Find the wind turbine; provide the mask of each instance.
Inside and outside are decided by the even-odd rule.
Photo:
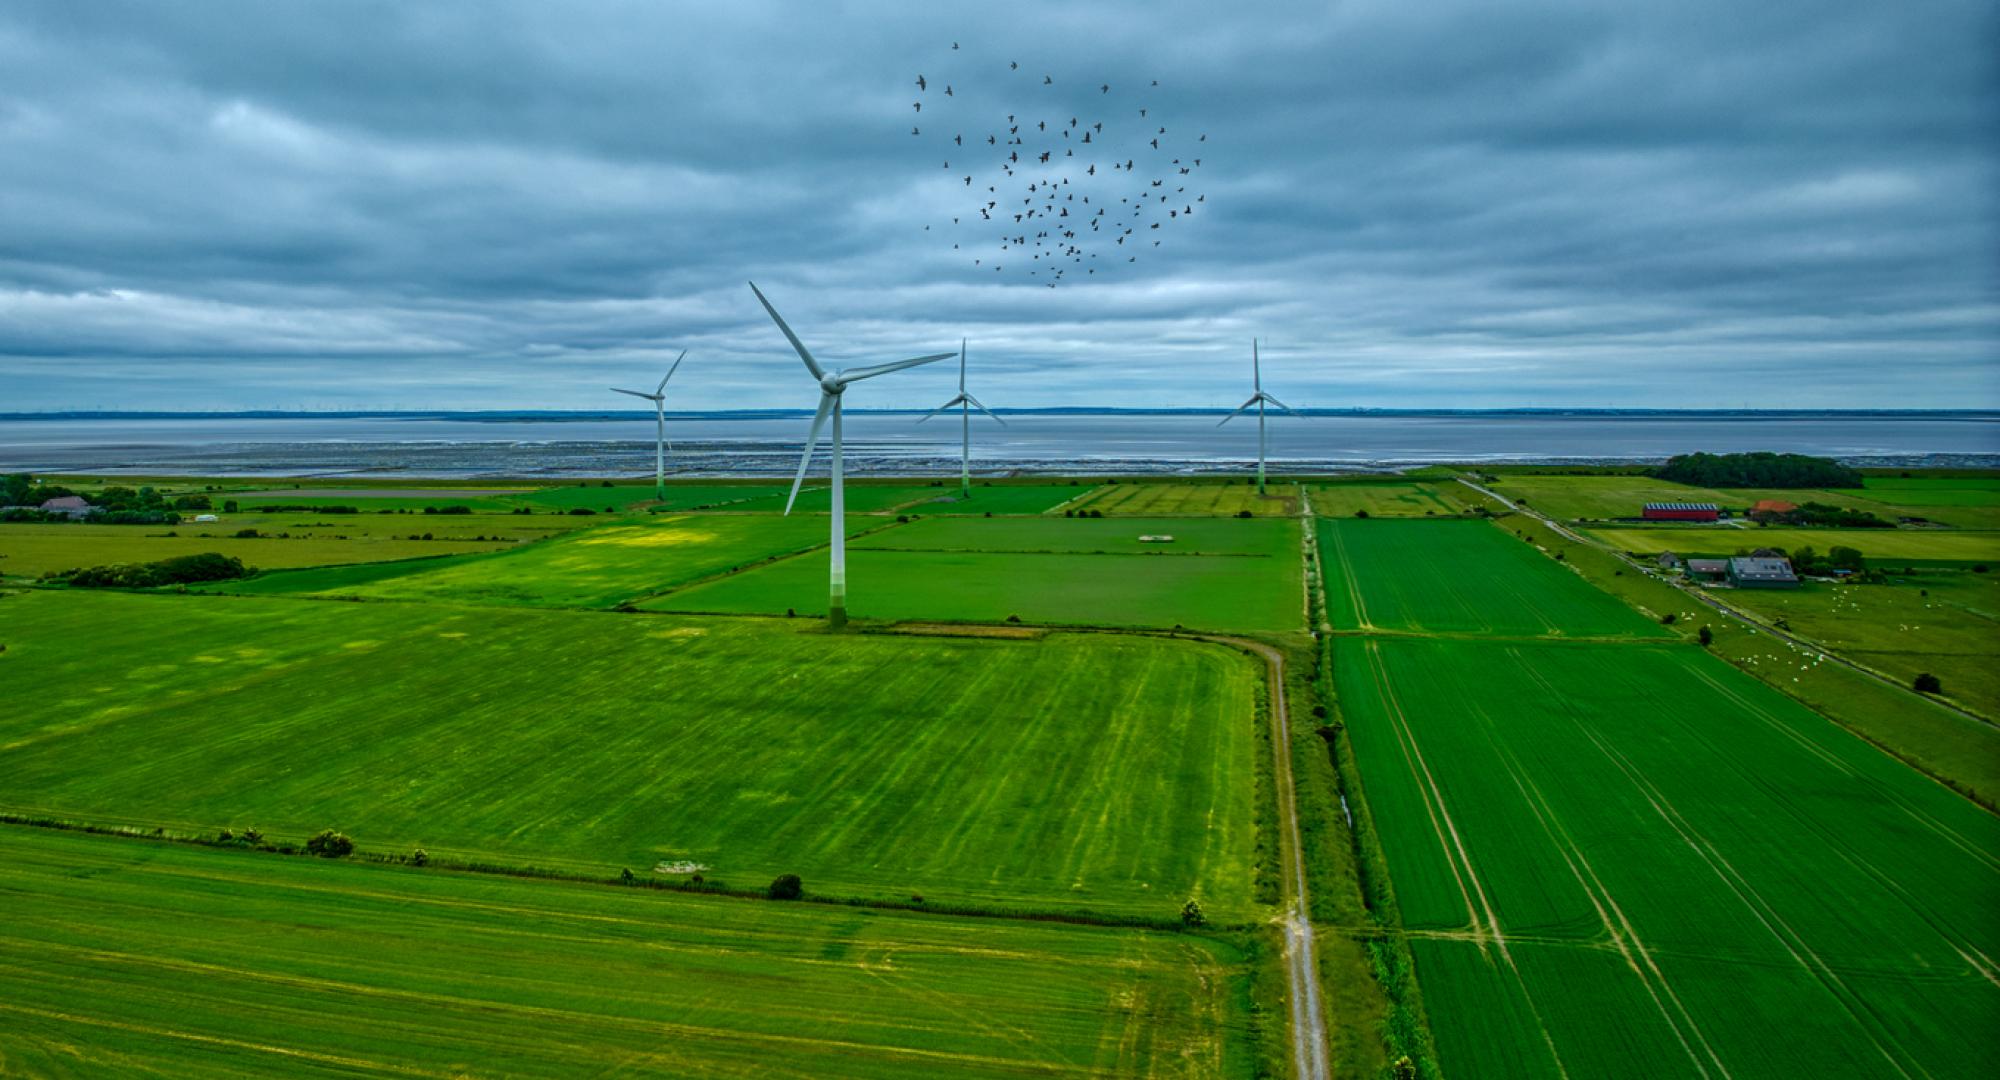
[[[886,373],[950,358],[951,353],[940,353],[890,363],[852,369],[827,371],[820,365],[753,282],[749,284],[757,298],[802,359],[811,376],[816,380],[822,393],[784,513],[788,515],[796,499],[825,422],[831,414],[831,521],[829,599],[828,619],[831,626],[837,629],[846,623],[846,588],[844,530],[844,481],[842,447],[842,395],[849,384]]]
[[[1260,364],[1257,341],[1253,338],[1253,396],[1218,424],[1218,428],[1253,406],[1257,406],[1258,426],[1258,450],[1257,489],[1260,496],[1265,495],[1265,403],[1273,405],[1292,415],[1297,415],[1289,407],[1261,389]]]
[[[1006,424],[966,391],[965,378],[965,342],[962,338],[960,355],[959,392],[957,396],[921,418],[919,424],[955,406],[961,408],[962,433],[961,498],[969,498],[969,409],[975,407],[997,423]]]
[[[669,445],[664,435],[664,388],[687,353],[684,349],[653,392],[649,394],[642,392],[617,388],[610,388],[615,392],[650,400],[655,404],[656,414],[656,499],[664,500],[664,454]]]

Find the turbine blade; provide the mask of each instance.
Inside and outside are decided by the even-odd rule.
[[[962,395],[966,389],[966,339],[962,338],[960,355],[959,390]]]
[[[1253,389],[1261,393],[1261,383],[1260,362],[1257,339],[1253,338]]]
[[[928,413],[916,422],[920,424],[933,417],[938,415],[968,399],[962,395],[947,402]]]
[[[993,420],[1003,426],[1006,426],[1005,421],[1001,419],[990,411],[980,402],[976,398],[966,394],[963,399]]]
[[[1297,415],[1293,410],[1274,397],[1267,393],[1262,395],[1266,401],[1282,410],[1288,414]]]
[[[1258,402],[1258,397],[1253,397],[1218,423],[1218,427],[1222,426],[1235,417],[1244,413]]]
[[[752,281],[750,286],[762,305],[800,356],[815,379],[824,378],[825,372],[783,319]]]
[[[835,397],[830,394],[823,393],[806,441],[794,483],[787,501],[784,513],[789,514],[798,494],[815,449],[819,435],[831,409]]]
[[[657,394],[662,394],[666,385],[684,358],[687,350],[684,349],[671,367],[668,373],[660,382],[655,392]]]
[[[637,397],[648,400],[655,400],[658,395],[618,388],[608,388],[615,392]]]
[[[902,369],[952,358],[957,354],[941,353],[891,363],[848,370],[841,372],[840,379],[843,385],[849,383]]]

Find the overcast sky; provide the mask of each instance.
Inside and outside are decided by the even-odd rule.
[[[879,362],[971,343],[974,389],[990,405],[1232,405],[1248,394],[1250,337],[1265,338],[1265,384],[1293,406],[1997,407],[2000,401],[2000,27],[1993,2],[1316,2],[1291,9],[1211,3],[917,5],[724,3],[130,3],[12,0],[0,7],[0,411],[76,408],[622,408],[606,385],[651,385],[683,347],[675,408],[811,407],[814,389],[744,283],[752,278],[829,364]],[[1010,112],[1059,121],[1094,110],[1131,138],[1138,104],[1178,136],[1201,132],[1200,213],[1174,221],[1142,258],[1051,289],[950,249],[968,186],[911,127],[919,72],[932,117],[984,131]],[[851,407],[929,405],[952,393],[943,365],[865,384]]]

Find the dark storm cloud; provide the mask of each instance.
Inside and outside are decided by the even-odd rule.
[[[1220,16],[1212,4],[994,6],[989,14],[730,4],[695,10],[655,4],[12,4],[0,12],[0,408],[345,406],[610,407],[600,387],[635,378],[689,346],[685,407],[799,405],[811,394],[742,281],[753,276],[828,359],[890,359],[971,339],[990,403],[1204,405],[1239,398],[1248,337],[1264,335],[1271,380],[1294,405],[1513,405],[1993,406],[2000,403],[2000,88],[1990,4],[1316,4]],[[1180,129],[1205,131],[1204,207],[1149,259],[1059,290],[983,277],[950,249],[946,223],[965,198],[907,127],[917,71],[953,79],[989,115],[1035,100],[1072,115],[1107,81]],[[870,386],[865,405],[926,403],[948,374],[925,372]],[[1004,70],[1009,58],[1057,83],[1040,99]]]

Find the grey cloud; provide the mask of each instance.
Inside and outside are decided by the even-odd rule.
[[[983,15],[782,5],[222,3],[196,5],[17,3],[0,12],[0,410],[99,406],[137,385],[157,407],[413,404],[431,386],[464,407],[606,407],[600,389],[690,347],[689,407],[794,405],[794,363],[742,284],[754,276],[820,352],[852,362],[973,341],[993,403],[1187,405],[1231,399],[1249,336],[1268,337],[1271,376],[1294,405],[2000,405],[2000,83],[1993,8],[1983,3],[1630,5],[1545,1],[1524,4],[1301,4],[1239,13],[1210,4],[1012,5]],[[1203,211],[1141,263],[1054,291],[973,270],[945,237],[962,201],[928,140],[907,137],[916,71],[959,80],[967,102],[996,117],[1024,99],[1087,111],[1098,80],[1143,97],[1174,128],[1207,131]],[[927,401],[941,376],[921,372],[877,391],[879,405]],[[1038,99],[1003,72],[1011,58],[1059,83]]]

